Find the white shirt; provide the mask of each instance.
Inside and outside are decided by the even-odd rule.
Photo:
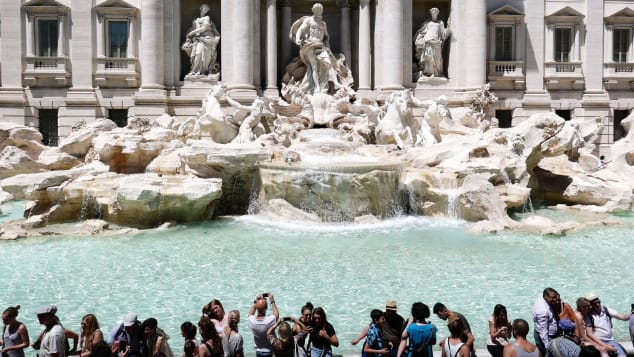
[[[248,318],[248,326],[253,335],[256,351],[265,352],[271,352],[272,347],[268,339],[266,333],[269,328],[275,323],[276,319],[274,315],[270,315],[265,317],[261,320],[256,319],[256,315],[249,315]]]
[[[607,307],[602,307],[599,315],[592,312],[592,319],[594,323],[594,327],[593,332],[595,336],[602,340],[613,340],[613,335],[612,328],[609,316],[605,313],[605,309],[607,309],[610,315],[613,316],[619,313],[614,310]]]
[[[65,342],[66,338],[65,336],[64,329],[61,324],[56,324],[49,330],[45,332],[42,338],[41,343],[40,349],[39,356],[44,357],[48,357],[53,353],[57,353],[61,357],[65,357],[66,350],[65,347]]]
[[[543,297],[544,296],[539,296],[535,302],[533,308],[532,313],[534,325],[534,329],[539,335],[545,347],[548,347],[550,340],[549,336],[553,336],[557,334],[557,322],[551,308]]]

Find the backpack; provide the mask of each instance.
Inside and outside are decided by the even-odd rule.
[[[432,327],[431,333],[430,334],[427,340],[415,345],[410,345],[410,347],[411,357],[433,357],[429,355],[429,348],[428,348],[432,338],[434,336],[435,332],[435,327]],[[453,356],[447,356],[450,357],[455,357]]]
[[[610,323],[610,327],[613,328],[612,317],[607,308],[608,307],[602,306],[602,309],[608,318]],[[594,330],[595,325],[594,316],[595,315],[591,313],[590,316],[591,324],[591,326]]]

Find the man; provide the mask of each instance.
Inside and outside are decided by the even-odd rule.
[[[269,293],[257,295],[253,305],[248,314],[248,327],[253,335],[256,352],[256,357],[271,357],[273,353],[271,344],[267,337],[267,330],[274,325],[279,316],[279,312],[275,303],[273,295]],[[268,306],[267,302],[267,296],[272,307],[273,315],[266,316],[266,312]]]
[[[56,315],[57,309],[55,305],[46,305],[37,309],[36,312],[39,323],[45,326],[40,343],[40,348],[39,357],[66,357],[66,339],[64,329]]]
[[[626,357],[626,353],[622,346],[615,341],[614,338],[612,328],[612,317],[624,321],[628,321],[632,313],[623,314],[607,307],[602,306],[599,297],[592,293],[590,293],[584,297],[591,303],[591,310],[589,315],[584,322],[587,334],[592,334],[607,345],[615,349],[618,357]]]
[[[546,355],[546,350],[551,340],[559,335],[558,324],[558,315],[556,312],[557,307],[561,302],[559,293],[553,288],[548,287],[543,290],[542,296],[537,298],[533,306],[532,313],[534,324],[534,333],[535,343],[544,357]]]
[[[319,3],[315,3],[312,8],[313,16],[305,16],[297,20],[291,27],[289,37],[301,48],[299,53],[301,61],[306,65],[306,72],[303,78],[300,86],[304,92],[308,94],[321,93],[328,93],[330,88],[329,83],[333,85],[335,91],[342,86],[338,77],[337,68],[338,64],[337,60],[329,47],[329,36],[326,23],[322,18],[323,10],[323,6]]]
[[[562,332],[562,335],[553,339],[550,343],[547,349],[548,354],[546,355],[553,357],[578,357],[581,350],[575,339],[576,323],[567,318],[562,318],[559,322],[559,326]]]
[[[443,304],[439,302],[434,305],[433,309],[433,313],[437,315],[441,320],[446,320],[451,316],[449,315],[454,315],[461,320],[462,324],[465,329],[463,334],[461,337],[461,341],[469,348],[470,352],[470,357],[476,357],[474,346],[474,342],[475,340],[470,328],[468,321],[462,314],[450,310]],[[442,341],[440,344],[442,350]]]
[[[397,313],[397,303],[393,299],[386,302],[384,318],[385,318],[385,322],[382,327],[383,335],[386,342],[391,342],[392,344],[390,351],[391,356],[396,356],[400,342],[402,334],[406,324],[404,318]]]
[[[529,331],[529,327],[528,322],[522,319],[515,319],[512,324],[513,332],[513,336],[517,341],[504,347],[503,357],[518,357],[518,349],[516,349],[516,346],[523,351],[521,355],[525,357],[544,357],[535,345],[534,345],[527,340],[526,337]]]
[[[135,313],[130,312],[125,317],[122,323],[116,326],[111,333],[108,339],[108,344],[114,348],[118,356],[127,351],[126,357],[141,357],[141,349],[144,332],[140,322],[139,322]]]

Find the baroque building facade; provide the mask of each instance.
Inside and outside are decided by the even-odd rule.
[[[210,86],[218,82],[223,83],[233,98],[247,102],[258,96],[278,96],[287,66],[300,51],[288,36],[294,21],[311,13],[311,7],[318,2],[323,3],[323,17],[328,27],[330,46],[334,52],[343,54],[354,79],[357,96],[381,100],[391,91],[410,88],[417,98],[428,99],[446,95],[451,106],[468,106],[476,90],[487,82],[500,99],[493,109],[501,127],[511,127],[536,112],[553,111],[566,119],[601,117],[604,123],[599,146],[605,148],[624,134],[619,122],[629,115],[634,105],[634,45],[634,0],[195,0],[14,0],[0,2],[0,119],[40,128],[46,144],[55,145],[60,137],[66,136],[77,122],[109,118],[123,126],[130,117],[154,117],[166,113],[183,120],[196,115]],[[199,12],[202,4],[209,5],[207,15],[219,34],[214,75],[192,77],[190,57],[183,49],[193,21],[202,16]],[[429,19],[432,7],[447,31],[447,38],[438,46],[442,52],[442,75],[424,76],[418,62],[417,33]]]

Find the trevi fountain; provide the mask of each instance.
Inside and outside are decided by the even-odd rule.
[[[172,337],[175,352],[181,344],[178,327],[183,320],[196,320],[201,306],[211,298],[220,298],[228,310],[238,308],[246,315],[251,297],[262,290],[274,292],[283,315],[297,314],[306,300],[325,307],[342,343],[336,353],[355,354],[360,348],[349,343],[369,320],[369,310],[395,298],[404,317],[413,301],[444,302],[469,317],[479,348],[485,345],[488,317],[495,303],[504,303],[513,317],[530,318],[530,305],[545,286],[554,286],[570,304],[589,291],[595,291],[612,307],[625,311],[632,299],[628,283],[634,276],[627,263],[631,257],[632,207],[634,184],[634,116],[621,122],[629,133],[611,146],[610,163],[595,157],[595,143],[601,129],[600,118],[567,121],[551,112],[537,113],[513,128],[499,129],[490,109],[497,99],[485,84],[467,107],[455,106],[444,96],[422,101],[409,90],[397,90],[380,99],[356,96],[353,77],[343,57],[329,49],[317,7],[312,14],[294,23],[288,38],[300,47],[299,56],[288,65],[279,96],[264,96],[245,103],[231,97],[212,64],[192,58],[192,76],[209,76],[211,85],[197,116],[182,121],[168,115],[134,118],[122,129],[109,119],[77,123],[71,134],[54,147],[44,146],[38,129],[0,122],[0,240],[14,240],[0,243],[4,259],[0,301],[28,306],[56,302],[65,325],[76,329],[83,313],[95,312],[106,330],[130,310],[144,317],[155,316]],[[431,45],[421,43],[421,79],[433,80],[440,72]],[[205,44],[193,38],[183,49],[194,53]],[[626,340],[626,326],[617,326],[617,338]],[[252,345],[245,326],[245,349],[252,354]],[[215,27],[208,37],[209,46],[217,44]],[[599,259],[609,262],[607,266],[591,265]],[[214,46],[206,61],[216,60]],[[33,334],[37,329],[36,321],[28,321]],[[442,37],[450,34],[441,24]],[[33,320],[29,310],[23,319]]]

